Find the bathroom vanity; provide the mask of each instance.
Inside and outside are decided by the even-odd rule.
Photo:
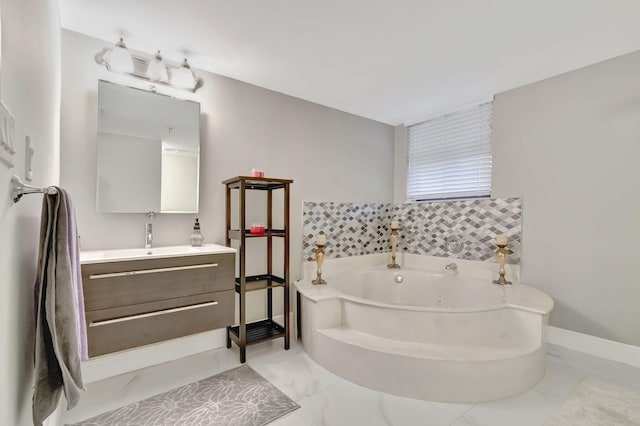
[[[93,357],[192,334],[230,326],[234,320],[234,280],[235,250],[224,246],[209,244],[200,247],[182,246],[124,250],[90,251],[81,252],[81,266],[83,285],[89,357]]]

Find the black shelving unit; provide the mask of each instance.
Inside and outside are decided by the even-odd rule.
[[[240,349],[240,363],[246,362],[246,346],[264,341],[283,337],[286,351],[290,346],[290,332],[289,319],[290,313],[289,290],[289,271],[290,251],[289,232],[290,212],[289,208],[290,186],[293,180],[285,179],[261,178],[245,176],[239,176],[222,181],[226,186],[226,245],[231,246],[232,239],[239,242],[239,265],[235,288],[239,296],[239,325],[227,327],[227,345],[229,349],[234,341]],[[251,234],[246,222],[247,190],[267,191],[267,225],[264,234]],[[248,239],[267,238],[267,270],[265,274],[246,276],[246,243]],[[246,292],[267,291],[267,318],[249,323],[246,322]],[[284,216],[284,229],[273,229],[273,192],[277,190],[282,190],[284,194],[283,212]],[[284,323],[280,324],[273,319],[273,288],[284,288]],[[274,273],[273,256],[273,238],[280,238],[284,239],[283,268],[283,276],[279,276]],[[239,229],[232,229],[231,195],[233,190],[238,190],[239,213]]]

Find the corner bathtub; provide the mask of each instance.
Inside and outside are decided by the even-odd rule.
[[[493,285],[488,274],[464,275],[444,270],[444,263],[429,271],[408,269],[390,270],[383,266],[350,267],[346,261],[333,266],[327,261],[323,267],[328,285],[320,286],[312,285],[309,278],[297,282],[302,345],[313,360],[336,374],[360,385],[397,395],[427,400],[451,402],[482,402],[506,398],[530,389],[543,377],[545,369],[546,323],[554,302],[546,294],[526,285],[503,286]]]

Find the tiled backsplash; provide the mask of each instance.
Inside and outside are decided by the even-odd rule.
[[[513,252],[508,263],[519,264],[521,255],[521,226],[522,204],[519,198],[504,199],[479,199],[398,204],[384,203],[359,203],[303,202],[303,246],[304,258],[308,261],[314,260],[315,238],[318,233],[325,233],[328,243],[325,249],[327,258],[335,258],[390,252],[390,223],[394,218],[400,222],[400,235],[399,250],[409,253],[485,261],[495,261],[495,235],[506,234],[509,238],[509,247]],[[465,243],[463,250],[456,254],[447,252],[445,240],[449,236],[459,236]]]

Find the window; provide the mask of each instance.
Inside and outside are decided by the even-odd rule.
[[[407,201],[459,198],[489,197],[491,192],[492,159],[491,142],[492,120],[492,101],[467,108],[408,127],[407,136]]]

